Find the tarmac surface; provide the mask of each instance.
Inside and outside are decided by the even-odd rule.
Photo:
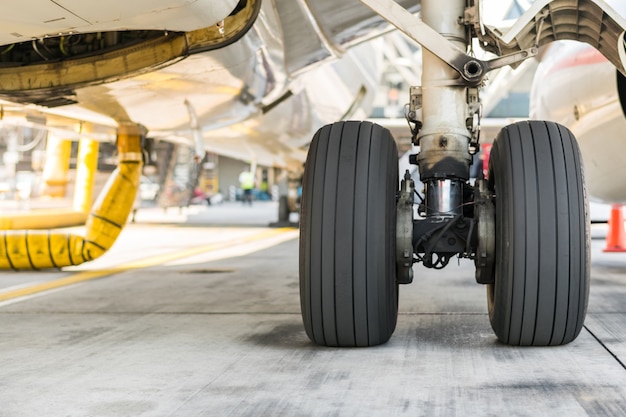
[[[517,348],[498,343],[489,325],[485,288],[475,283],[471,262],[453,263],[442,271],[431,271],[416,265],[414,283],[400,288],[400,312],[396,332],[386,345],[371,348],[343,349],[316,347],[305,335],[300,318],[297,229],[265,227],[277,217],[276,203],[256,203],[252,208],[234,204],[178,210],[141,209],[134,223],[128,225],[113,248],[98,260],[62,271],[0,272],[0,417],[43,416],[53,417],[114,416],[608,416],[626,416],[626,253],[602,253],[606,225],[593,225],[591,294],[586,325],[578,338],[570,345],[546,348]]]

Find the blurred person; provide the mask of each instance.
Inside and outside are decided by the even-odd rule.
[[[248,170],[244,170],[239,176],[240,187],[243,191],[242,201],[244,205],[247,203],[250,205],[252,205],[253,196],[252,193],[255,187],[254,175]]]

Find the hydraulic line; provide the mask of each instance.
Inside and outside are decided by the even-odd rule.
[[[118,133],[119,165],[109,179],[89,215],[85,227],[85,237],[51,230],[7,230],[0,233],[0,269],[35,269],[58,268],[80,264],[97,258],[111,248],[124,226],[132,209],[140,181],[142,167],[141,136],[137,128],[122,126]]]

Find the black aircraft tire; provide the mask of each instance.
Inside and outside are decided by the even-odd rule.
[[[305,168],[300,223],[300,292],[302,316],[306,332],[310,339],[318,345],[352,347],[377,345],[387,342],[395,329],[398,311],[398,286],[395,273],[395,209],[398,186],[398,154],[396,144],[388,130],[372,123],[347,121],[325,126],[316,133],[311,144]]]
[[[590,276],[590,251],[588,208],[581,158],[577,143],[569,130],[555,123],[538,121],[527,121],[504,127],[494,142],[489,162],[489,186],[495,197],[496,248],[495,252],[494,283],[487,286],[489,315],[492,327],[500,341],[507,344],[535,346],[562,345],[573,341],[581,331],[586,314]]]

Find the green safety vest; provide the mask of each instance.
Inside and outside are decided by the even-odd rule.
[[[254,188],[254,177],[251,172],[244,172],[240,175],[239,179],[242,189],[250,189]]]

